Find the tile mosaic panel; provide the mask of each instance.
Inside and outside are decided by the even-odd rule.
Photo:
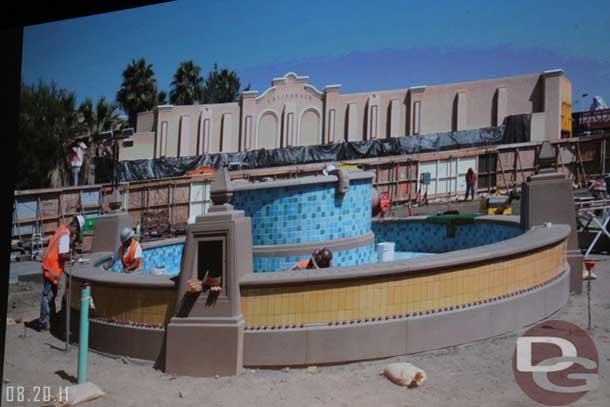
[[[454,237],[448,237],[447,226],[433,223],[408,221],[410,222],[373,223],[372,229],[375,234],[376,243],[389,241],[395,243],[395,251],[415,252],[438,253],[471,248],[494,243],[516,237],[522,233],[521,229],[517,226],[489,223],[478,223],[456,226],[456,232]]]
[[[181,264],[182,254],[184,244],[182,243],[147,249],[146,247],[146,243],[142,243],[143,249],[142,270],[143,274],[151,274],[151,270],[156,267],[165,266],[165,275],[174,275],[179,273]],[[120,261],[115,263],[109,270],[112,272],[122,272],[122,265]],[[108,263],[109,262],[102,262],[95,266],[100,267]]]
[[[362,247],[341,251],[333,252],[333,256],[332,265],[337,267],[344,266],[350,266],[369,263],[377,260],[377,255],[374,249],[374,245],[367,245]],[[254,272],[265,272],[284,271],[288,270],[298,262],[309,257],[309,256],[266,257],[258,257],[254,256],[253,261],[253,268]]]
[[[302,243],[338,239],[363,235],[371,230],[371,180],[351,180],[349,189],[343,198],[336,196],[334,184],[318,184],[235,192],[232,203],[235,208],[242,210],[252,219],[253,245],[269,245]]]

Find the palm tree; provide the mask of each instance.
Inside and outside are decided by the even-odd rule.
[[[117,94],[116,98],[122,108],[128,116],[128,125],[135,128],[137,119],[137,113],[150,110],[156,105],[159,99],[159,95],[153,69],[151,64],[147,64],[143,57],[137,60],[133,60],[122,73],[123,79],[121,87]]]
[[[157,95],[156,101],[155,105],[162,105],[167,103],[167,93],[164,91],[159,91]]]
[[[237,101],[240,93],[240,80],[236,72],[225,68],[219,70],[216,63],[210,72],[205,82],[205,86],[202,97],[200,99],[204,103],[224,103]],[[249,84],[248,86],[245,90],[249,90]]]
[[[200,75],[201,71],[200,67],[194,64],[192,60],[191,61],[180,62],[178,69],[174,75],[174,79],[171,84],[172,88],[170,91],[170,103],[176,105],[192,105],[198,100],[202,93],[203,87],[203,79]]]
[[[110,130],[118,130],[125,124],[119,115],[119,106],[115,103],[108,102],[104,96],[103,96],[98,99],[94,111],[92,101],[90,98],[86,98],[80,106],[78,110],[82,129],[92,137],[95,138],[102,132]]]
[[[33,85],[22,84],[17,139],[16,188],[23,189],[47,187],[51,180],[50,176],[58,167],[62,178],[69,179],[65,164],[65,159],[67,155],[66,144],[79,132],[78,117],[75,107],[76,98],[74,93],[57,87],[53,82],[49,85],[40,82]]]

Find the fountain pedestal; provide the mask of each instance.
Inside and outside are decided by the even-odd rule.
[[[583,256],[578,246],[578,241],[572,184],[564,175],[556,172],[542,171],[538,174],[528,177],[527,182],[522,184],[521,212],[521,224],[525,231],[536,225],[540,225],[549,222],[557,224],[568,224],[571,228],[567,246],[567,259],[571,269],[570,290],[578,294],[582,293],[582,280]]]
[[[241,311],[239,281],[240,277],[252,272],[252,254],[251,221],[243,212],[235,210],[227,203],[231,196],[231,188],[227,173],[222,170],[217,173],[211,192],[214,205],[207,214],[197,217],[195,223],[188,226],[178,285],[177,303],[175,313],[167,327],[165,367],[166,373],[204,377],[237,375],[242,371],[244,329],[245,323]],[[203,280],[206,274],[212,278],[221,278],[221,292],[206,291],[194,294],[187,291],[188,281],[194,279]]]

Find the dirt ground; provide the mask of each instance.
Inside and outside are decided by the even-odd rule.
[[[174,377],[153,369],[152,364],[89,353],[89,379],[107,393],[103,398],[90,402],[87,406],[245,406],[444,406],[531,406],[538,405],[527,397],[516,384],[511,367],[511,359],[517,337],[524,329],[518,332],[466,345],[441,350],[374,361],[318,367],[314,373],[304,369],[247,369],[240,377],[204,378]],[[7,326],[7,338],[5,364],[5,386],[25,386],[26,393],[35,386],[67,386],[77,373],[77,348],[74,344],[69,352],[64,352],[64,343],[49,334],[26,330],[20,323]],[[599,278],[592,283],[592,335],[600,356],[600,386],[572,405],[579,406],[610,406],[610,320],[610,257],[598,256],[599,262],[595,272]],[[10,318],[34,318],[38,313],[41,284],[19,283],[11,286],[8,305]],[[411,389],[396,386],[379,374],[386,364],[397,361],[407,361],[425,369],[428,378],[420,387]],[[587,291],[582,296],[571,296],[568,304],[551,318],[573,322],[585,329],[587,325]],[[34,403],[22,404],[3,402],[2,405],[43,405]]]

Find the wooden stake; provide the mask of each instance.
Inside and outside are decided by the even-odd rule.
[[[602,167],[602,175],[606,173],[606,140],[605,137],[602,141],[601,155]]]
[[[526,182],[526,177],[525,177],[521,161],[520,157],[520,153],[518,147],[516,150],[516,154],[518,161],[519,167],[521,174],[522,178],[522,182]]]
[[[578,158],[580,165],[583,177],[585,183],[585,187],[588,183],[587,180],[586,171],[585,171],[580,148],[580,143],[581,142],[577,141],[577,148]]]
[[[498,151],[496,157],[497,163],[499,163],[500,168],[504,184],[505,189],[506,187],[506,192],[509,193],[509,188],[507,183],[506,180],[500,157],[500,153]],[[497,185],[497,182],[496,183]]]

